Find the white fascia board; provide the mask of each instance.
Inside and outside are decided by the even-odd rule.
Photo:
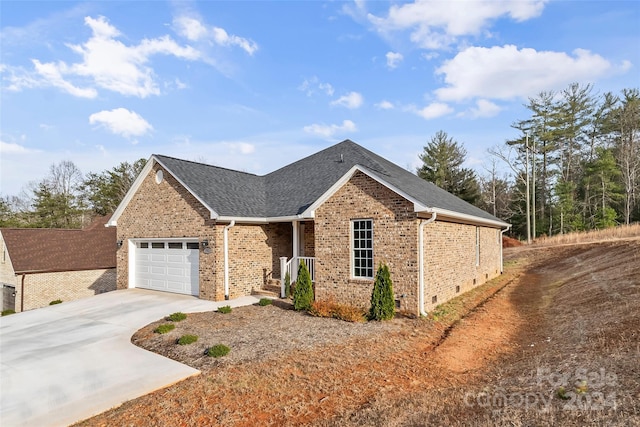
[[[373,172],[362,166],[358,165],[355,165],[346,173],[312,204],[300,215],[303,217],[313,218],[315,215],[315,210],[325,202],[344,185],[346,184],[357,171],[361,172],[402,197],[414,204],[414,212],[423,211],[427,209],[427,207],[422,205],[419,201],[385,181]]]
[[[438,218],[444,217],[448,217],[460,220],[460,221],[465,223],[485,225],[498,228],[504,228],[510,226],[509,224],[502,221],[497,221],[457,212],[439,208],[434,207],[430,208],[423,209],[417,212],[436,213],[438,216]]]
[[[290,222],[303,221],[314,218],[310,217],[305,217],[301,215],[297,215],[293,216],[271,217],[243,217],[223,216],[219,216],[214,219],[219,222],[229,222],[234,221],[237,223],[248,223],[263,224],[281,222]]]
[[[117,221],[132,198],[139,188],[146,177],[152,169],[154,164],[157,163],[160,165],[169,173],[206,208],[210,211],[211,219],[214,219],[218,217],[217,213],[212,209],[181,180],[173,174],[169,168],[168,168],[153,155],[152,155],[147,162],[144,167],[121,202],[110,219],[105,225],[106,227],[117,226]]]

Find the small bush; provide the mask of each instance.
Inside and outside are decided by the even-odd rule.
[[[295,310],[309,310],[314,300],[313,289],[309,271],[305,263],[301,260],[298,270],[298,275],[293,295],[293,304]]]
[[[48,304],[50,305],[54,305],[62,303],[63,301],[59,299],[52,301]]]
[[[336,302],[330,298],[329,300],[325,300],[315,301],[307,312],[311,315],[317,317],[322,317],[331,318],[333,317],[334,309]]]
[[[160,325],[155,329],[154,330],[155,333],[161,334],[165,334],[175,329],[175,325],[170,323],[168,324],[164,324]]]
[[[393,318],[395,314],[395,302],[393,296],[393,289],[388,266],[380,263],[376,276],[371,298],[371,305],[368,317],[371,320],[388,320]]]
[[[187,317],[188,316],[184,313],[180,312],[176,312],[166,317],[165,319],[169,321],[178,322],[186,319]]]
[[[287,271],[285,275],[284,283],[285,287],[285,298],[290,298],[291,296],[291,281],[289,271]]]
[[[222,357],[226,355],[230,352],[230,348],[228,346],[221,344],[217,344],[207,349],[206,354],[211,357],[217,358]]]
[[[232,307],[228,305],[227,306],[223,306],[218,308],[218,312],[225,314],[231,313],[232,311]]]
[[[345,321],[354,322],[361,322],[365,320],[366,311],[364,309],[347,304],[338,303],[331,299],[329,300],[319,301],[315,301],[308,311],[311,316],[333,318]]]
[[[271,305],[272,304],[272,300],[269,298],[261,298],[259,302],[258,301],[258,305],[263,306]]]
[[[191,335],[187,334],[182,336],[177,340],[177,344],[182,345],[186,345],[191,344],[197,341],[199,336],[195,335]]]
[[[6,309],[8,310],[4,310],[1,312],[1,316],[5,316],[17,313],[12,309]]]

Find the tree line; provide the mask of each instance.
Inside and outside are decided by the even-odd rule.
[[[110,170],[84,175],[74,163],[67,160],[50,166],[48,174],[38,182],[30,183],[18,196],[0,196],[0,227],[41,228],[80,228],[90,222],[92,218],[113,213],[147,162],[144,158],[131,163],[123,162]]]
[[[466,158],[466,149],[444,131],[437,132],[428,142],[420,156],[423,164],[417,171],[418,175],[473,204],[512,224],[512,234],[523,239],[530,239],[543,234],[551,235],[583,230],[600,229],[640,220],[640,91],[636,89],[624,89],[618,94],[610,93],[596,94],[592,86],[573,83],[560,92],[546,91],[528,99],[526,107],[530,115],[510,125],[519,132],[517,137],[489,149],[489,161],[482,175],[462,166]],[[499,173],[506,168],[508,172]]]
[[[484,174],[463,166],[468,155],[463,145],[443,131],[438,132],[428,140],[420,157],[422,164],[416,171],[417,175],[512,224],[511,234],[522,239],[530,239],[544,234],[552,235],[575,231],[598,229],[640,221],[640,90],[624,89],[619,94],[595,92],[593,86],[574,83],[561,91],[545,91],[527,100],[528,116],[510,124],[518,133],[517,137],[489,149],[489,161],[484,166]],[[19,196],[0,196],[0,227],[79,228],[96,215],[107,215],[114,211],[146,163],[144,158],[132,163],[124,162],[109,170],[84,175],[70,160],[51,165],[48,175],[38,182],[30,184]]]

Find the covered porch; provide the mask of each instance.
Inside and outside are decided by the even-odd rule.
[[[292,221],[292,255],[290,258],[286,257],[279,257],[280,271],[280,276],[279,280],[280,290],[280,297],[285,298],[285,278],[288,272],[290,284],[296,281],[300,263],[304,263],[308,269],[310,274],[311,280],[315,282],[315,244],[314,221]]]

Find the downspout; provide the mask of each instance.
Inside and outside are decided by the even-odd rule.
[[[429,224],[436,220],[437,214],[436,212],[433,212],[431,217],[427,220],[421,220],[419,226],[419,249],[418,253],[419,281],[419,312],[421,316],[427,316],[427,314],[424,310],[424,238],[423,234],[424,226]]]
[[[503,258],[503,234],[508,231],[511,227],[513,225],[509,224],[504,230],[501,230],[500,239],[499,246],[500,244],[500,271],[501,275],[504,271]]]
[[[23,312],[24,310],[24,294],[25,278],[26,274],[22,274],[21,285],[21,308],[20,312]]]
[[[229,300],[229,268],[228,245],[228,230],[235,225],[235,220],[232,220],[228,225],[224,227],[223,232],[223,241],[224,263],[224,296],[225,300]]]

